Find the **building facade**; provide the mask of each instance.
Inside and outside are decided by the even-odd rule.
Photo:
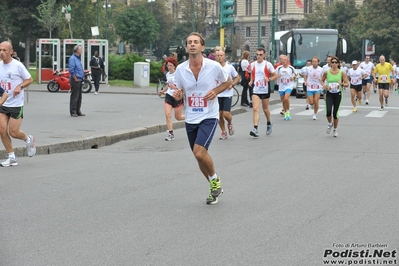
[[[301,21],[307,13],[312,13],[312,4],[316,1],[323,3],[327,6],[336,1],[349,1],[347,0],[301,0],[303,7],[298,7],[295,0],[235,0],[234,21],[234,25],[225,27],[225,45],[232,49],[231,56],[233,60],[239,58],[243,50],[248,50],[254,56],[257,47],[261,46],[268,50],[269,48],[272,26],[272,9],[273,1],[275,1],[276,26],[275,31],[283,31],[295,28],[301,28]],[[202,7],[206,6],[206,17],[205,21],[208,25],[202,33],[206,39],[218,37],[219,31],[219,18],[220,0],[193,0],[201,3]],[[178,14],[179,6],[179,0],[169,0],[170,8],[176,18],[181,20],[182,16]],[[362,5],[365,0],[355,0],[357,5]]]

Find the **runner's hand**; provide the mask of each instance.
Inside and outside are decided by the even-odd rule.
[[[210,91],[206,94],[204,98],[207,100],[212,100],[216,98],[217,96],[217,94],[212,90]]]

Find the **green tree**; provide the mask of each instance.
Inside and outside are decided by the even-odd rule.
[[[205,30],[207,25],[206,18],[208,14],[208,3],[205,1],[183,0],[179,0],[179,12],[182,16],[182,20],[186,22],[182,24],[186,26],[190,25],[191,29],[190,33],[191,32],[195,31],[205,35]]]
[[[56,0],[49,0],[45,1],[41,0],[41,3],[37,8],[39,15],[40,16],[33,15],[39,22],[49,33],[49,38],[52,38],[52,30],[61,24],[62,19],[62,15],[61,10],[56,8],[55,3],[56,5]]]
[[[351,34],[359,41],[359,45],[361,48],[361,40],[366,39],[370,39],[375,43],[376,51],[376,56],[383,54],[388,58],[390,56],[398,60],[399,56],[399,49],[396,38],[399,34],[399,29],[393,19],[399,16],[399,8],[397,0],[386,0],[382,1],[378,0],[368,0],[361,9],[361,11],[354,21],[354,25],[351,30]]]
[[[147,10],[145,6],[139,6],[135,8],[129,8],[119,14],[115,19],[115,29],[116,33],[120,36],[121,40],[132,44],[140,51],[151,42],[153,42],[156,40],[158,32],[160,26],[156,21],[153,15]]]

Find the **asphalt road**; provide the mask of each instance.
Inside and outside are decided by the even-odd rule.
[[[369,254],[382,249],[388,256],[381,258],[342,257],[347,266],[356,259],[380,260],[397,259],[393,251],[399,248],[399,216],[397,208],[399,191],[397,168],[398,148],[399,95],[391,93],[390,104],[383,114],[376,105],[360,107],[358,113],[352,113],[347,93],[343,103],[338,139],[325,133],[326,121],[321,110],[318,121],[313,121],[310,114],[304,113],[304,100],[292,98],[292,121],[284,121],[278,113],[280,105],[272,106],[273,134],[265,136],[265,117],[261,117],[261,136],[256,139],[249,136],[253,115],[249,112],[234,116],[235,135],[224,141],[218,140],[219,130],[209,150],[225,191],[218,205],[210,206],[205,204],[208,187],[189,149],[184,129],[176,130],[176,141],[164,142],[165,132],[121,142],[98,149],[19,158],[20,166],[0,169],[0,265],[230,265],[313,266],[325,265],[331,250],[340,259],[341,253],[349,249],[353,251],[369,250]],[[373,94],[371,104],[377,102]]]

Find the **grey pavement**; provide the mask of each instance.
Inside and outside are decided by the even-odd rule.
[[[94,87],[91,93],[83,94],[82,111],[87,116],[74,118],[69,115],[69,95],[67,91],[61,91],[54,93],[47,92],[46,84],[32,84],[26,92],[25,98],[24,117],[21,128],[26,134],[34,135],[36,139],[37,155],[49,154],[94,148],[110,145],[120,141],[166,131],[166,126],[163,108],[163,100],[156,96],[156,87],[112,87],[101,83],[99,95],[94,95]],[[26,149],[23,141],[12,139],[15,152],[18,157],[26,156]],[[240,106],[232,109],[232,115],[252,110]],[[278,93],[272,93],[270,104],[280,103]],[[184,122],[174,120],[174,129],[184,127]],[[5,158],[6,152],[1,145],[0,156]],[[242,90],[240,85],[238,91]]]

